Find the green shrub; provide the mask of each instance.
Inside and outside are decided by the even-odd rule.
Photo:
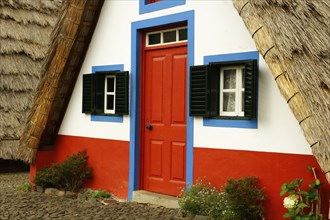
[[[35,184],[44,188],[50,188],[48,187],[54,188],[58,187],[60,183],[61,179],[60,170],[60,164],[52,164],[52,166],[50,167],[45,167],[37,171],[34,181]]]
[[[282,196],[286,195],[283,201],[283,206],[288,210],[283,216],[284,218],[288,218],[296,220],[301,219],[316,220],[320,220],[325,219],[321,213],[321,208],[320,189],[323,184],[319,180],[316,175],[315,167],[310,167],[309,165],[308,170],[313,172],[315,180],[309,184],[308,183],[308,188],[302,186],[303,180],[297,178],[293,180],[289,183],[284,183],[281,188],[282,189],[280,195]]]
[[[234,219],[238,219],[253,220],[262,219],[264,211],[263,209],[262,202],[265,198],[263,191],[258,186],[257,177],[247,177],[239,179],[231,179],[227,180],[227,182],[223,187],[225,199],[228,203],[227,209],[236,214],[236,218]],[[226,219],[233,219],[231,215],[230,218],[223,218]]]
[[[262,202],[264,199],[264,195],[262,190],[257,187],[257,178],[253,177],[248,177],[235,180],[230,178],[225,185],[220,189],[217,188],[210,183],[204,180],[198,180],[196,184],[192,186],[186,191],[182,191],[178,200],[181,212],[185,215],[189,214],[194,215],[202,215],[209,216],[215,219],[228,220],[255,220],[262,219],[263,215],[263,209]]]
[[[25,183],[21,185],[18,185],[16,188],[16,189],[24,192],[28,192],[31,191],[31,184],[29,183]]]
[[[91,195],[90,197],[93,198],[97,199],[102,198],[109,198],[111,196],[110,193],[104,190],[95,190]]]
[[[35,184],[44,187],[52,187],[56,188],[70,191],[77,192],[81,189],[83,185],[86,180],[92,178],[92,171],[91,167],[87,167],[87,161],[86,150],[68,156],[63,162],[54,164],[50,167],[44,168],[38,171],[34,180]]]
[[[200,215],[211,216],[217,212],[221,212],[221,207],[222,193],[215,187],[204,179],[198,179],[196,184],[191,186],[188,191],[182,190],[182,191],[178,199],[179,206],[183,215],[191,214],[194,215]],[[219,208],[220,210],[215,210]]]

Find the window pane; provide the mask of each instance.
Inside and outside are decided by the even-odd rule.
[[[180,29],[179,32],[179,41],[187,40],[187,29]]]
[[[244,96],[245,94],[243,90],[242,95],[241,101],[242,100],[241,104],[241,108],[242,110],[240,111],[244,112]]]
[[[176,40],[176,30],[174,30],[172,31],[164,32],[163,35],[164,43],[175,42]]]
[[[242,88],[245,88],[245,68],[243,68],[242,71]]]
[[[231,112],[235,111],[235,93],[233,92],[229,92],[231,93],[223,93],[223,111],[227,112]]]
[[[235,89],[236,87],[236,69],[227,69],[229,70],[224,70],[224,89]]]
[[[107,95],[107,104],[106,109],[109,110],[113,110],[114,108],[114,95]]]
[[[107,92],[114,92],[114,78],[112,77],[108,78],[107,79]]]
[[[157,44],[161,43],[161,34],[159,33],[154,33],[156,34],[152,34],[148,35],[148,44],[151,45]]]

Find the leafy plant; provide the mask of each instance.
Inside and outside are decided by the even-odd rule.
[[[58,186],[59,186],[59,182],[61,181],[60,170],[60,165],[58,164],[52,164],[52,166],[50,167],[45,167],[37,171],[34,181],[35,184],[44,188],[50,187],[55,188]]]
[[[88,158],[86,155],[86,151],[84,150],[72,155],[67,156],[66,160],[61,163],[55,163],[50,167],[44,168],[38,171],[34,180],[35,184],[44,187],[52,187],[66,190],[75,192],[79,191],[82,187],[84,182],[92,177],[92,168],[87,166],[86,162]]]
[[[28,192],[31,191],[31,184],[29,183],[23,183],[22,185],[18,185],[16,188],[16,189],[24,192]]]
[[[227,182],[223,187],[225,199],[228,203],[227,208],[230,212],[227,213],[235,213],[235,218],[231,217],[233,216],[224,217],[224,219],[238,219],[253,220],[262,219],[264,211],[262,203],[265,199],[265,197],[262,189],[259,188],[258,183],[258,177],[247,177],[239,179],[231,179],[227,180]]]
[[[242,220],[240,219],[253,220],[262,219],[263,215],[263,209],[262,202],[264,199],[263,191],[257,186],[257,177],[247,177],[240,179],[229,179],[225,185],[220,189],[217,188],[210,183],[204,180],[198,180],[196,184],[190,187],[187,191],[183,190],[180,195],[178,200],[181,212],[185,215],[189,214],[196,215],[204,215],[209,216],[215,219],[230,220]]]
[[[221,210],[216,210],[219,208],[221,209],[220,201],[222,200],[222,192],[215,187],[204,179],[198,179],[195,185],[193,185],[187,190],[182,190],[180,195],[178,201],[181,211],[185,215],[190,214],[195,215],[199,215],[212,216],[214,213],[221,212]]]
[[[315,168],[308,167],[309,170],[313,171],[314,175],[315,181],[309,184],[309,189],[305,191],[302,188],[303,179],[299,179],[297,178],[293,180],[289,183],[284,183],[281,188],[282,190],[280,194],[282,196],[289,194],[289,195],[285,197],[283,201],[283,206],[289,211],[282,216],[285,218],[289,218],[292,220],[321,220],[324,218],[320,212],[320,195],[319,191],[322,184],[316,176],[315,172]]]
[[[111,196],[110,193],[104,190],[97,190],[93,192],[90,197],[93,198],[97,199],[104,198],[109,198]]]

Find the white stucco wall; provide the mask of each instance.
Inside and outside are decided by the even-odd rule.
[[[187,0],[185,5],[145,14],[139,15],[139,4],[137,0],[131,1],[105,1],[100,17],[73,93],[59,133],[63,135],[68,135],[130,141],[130,125],[129,116],[124,117],[123,123],[107,122],[92,122],[89,115],[81,113],[82,98],[82,74],[91,72],[91,66],[123,64],[125,70],[131,71],[131,22],[192,10],[195,10],[195,42],[194,49],[195,55],[194,60],[196,65],[203,64],[204,56],[252,51],[256,51],[255,45],[244,24],[230,1]],[[250,129],[215,127],[204,127],[201,118],[194,118],[194,147],[202,147],[247,150],[288,153],[312,154],[303,136],[299,126],[285,101],[280,94],[273,78],[264,60],[260,56],[259,68],[258,129]]]

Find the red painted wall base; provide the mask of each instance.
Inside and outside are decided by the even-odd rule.
[[[54,163],[62,161],[69,155],[74,154],[81,150],[85,149],[88,156],[88,165],[93,168],[93,178],[86,183],[86,187],[96,189],[101,189],[109,191],[121,198],[127,198],[128,194],[129,145],[129,142],[123,141],[118,141],[81,137],[59,135],[56,142],[54,150],[44,151],[38,151],[35,165],[30,165],[30,179],[33,181],[36,171],[43,167],[48,166]]]
[[[318,173],[318,178],[324,183],[321,194],[322,198],[322,212],[326,220],[328,216],[330,187],[320,169],[314,157],[307,155],[300,155],[243,151],[235,150],[226,150],[202,148],[194,148],[194,182],[200,177],[204,177],[217,186],[223,185],[228,178],[239,178],[249,176],[254,176],[258,177],[266,195],[265,210],[266,216],[266,220],[276,220],[283,219],[283,215],[287,210],[282,206],[284,197],[280,196],[281,187],[283,183],[290,182],[296,178],[304,178],[303,186],[308,186],[308,184],[314,180],[313,174],[307,171],[307,166],[317,167]]]
[[[283,219],[283,214],[287,211],[283,207],[283,198],[279,194],[283,183],[291,181],[296,178],[304,178],[304,187],[314,180],[313,174],[306,170],[307,166],[313,166],[317,168],[318,172],[318,177],[324,184],[321,191],[322,201],[322,213],[327,219],[329,208],[330,186],[327,182],[318,165],[314,157],[309,155],[301,155],[273,153],[233,150],[226,150],[194,147],[194,182],[200,177],[205,177],[210,181],[217,186],[223,185],[228,178],[239,178],[249,176],[255,176],[259,177],[261,186],[266,194],[265,208],[266,220],[276,220]],[[81,137],[59,135],[54,150],[46,151],[38,151],[35,165],[31,165],[30,172],[31,181],[33,181],[37,170],[43,167],[51,165],[51,163],[63,161],[68,155],[76,153],[84,149],[89,157],[88,164],[93,167],[93,179],[86,183],[86,187],[97,189],[103,189],[111,192],[121,198],[128,198],[129,156],[129,142],[100,139]]]

